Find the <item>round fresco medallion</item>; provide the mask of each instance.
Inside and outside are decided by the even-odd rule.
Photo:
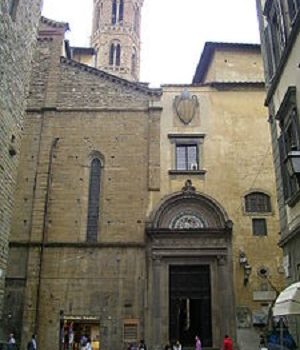
[[[192,229],[203,228],[206,226],[205,223],[201,217],[194,213],[185,213],[187,212],[177,215],[170,223],[169,228],[178,229]]]

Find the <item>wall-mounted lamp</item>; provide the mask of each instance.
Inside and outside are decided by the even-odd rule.
[[[248,283],[250,275],[251,275],[252,267],[248,262],[248,259],[244,251],[240,250],[239,259],[240,266],[243,267],[244,275],[244,285],[245,287]]]
[[[287,169],[289,176],[300,175],[300,151],[290,151],[287,156],[286,160],[285,161],[287,168]]]

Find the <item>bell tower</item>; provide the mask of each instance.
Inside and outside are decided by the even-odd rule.
[[[140,59],[140,33],[141,11],[144,0],[93,0],[94,4],[93,15],[93,24],[91,40],[91,46],[96,50],[96,68],[103,70],[107,72],[132,81],[139,81]]]

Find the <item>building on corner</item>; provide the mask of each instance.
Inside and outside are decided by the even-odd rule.
[[[299,59],[300,39],[299,31],[300,25],[300,2],[296,0],[287,1],[283,0],[265,1],[257,0],[257,9],[265,71],[266,89],[267,93],[265,103],[269,111],[269,118],[273,149],[274,163],[276,174],[276,183],[280,217],[280,233],[279,245],[283,251],[283,260],[286,284],[289,285],[300,280],[300,256],[299,252],[300,212],[299,192],[300,188],[299,157],[300,146],[299,127],[300,85]],[[296,341],[299,345],[299,331]],[[299,323],[297,329],[299,330]]]
[[[0,36],[1,40],[0,47],[0,162],[0,279],[0,341],[5,340],[7,335],[3,335],[3,322],[10,319],[13,315],[11,310],[6,313],[2,313],[6,272],[8,253],[8,244],[10,232],[18,165],[19,164],[21,140],[23,131],[26,102],[26,98],[29,85],[32,57],[36,41],[37,31],[40,15],[42,0],[2,0],[0,6]]]

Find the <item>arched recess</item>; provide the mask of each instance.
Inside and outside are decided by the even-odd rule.
[[[225,209],[214,199],[207,195],[196,191],[188,179],[181,192],[177,192],[164,198],[153,211],[150,216],[148,222],[148,228],[153,229],[224,229],[231,228],[232,224]]]

